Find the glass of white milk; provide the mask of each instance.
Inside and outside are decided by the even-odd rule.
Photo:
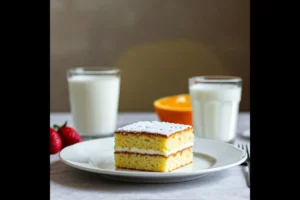
[[[93,138],[104,137],[112,135],[116,128],[119,103],[120,83],[120,69],[111,67],[87,67],[85,68],[76,68],[68,70],[67,76],[69,91],[70,108],[71,110],[74,127],[83,138]]]
[[[239,113],[239,105],[241,100],[242,80],[240,77],[226,76],[198,76],[189,78],[189,90],[192,106],[193,125],[196,137],[212,139],[218,140],[230,143],[234,142],[236,136],[238,115]]]

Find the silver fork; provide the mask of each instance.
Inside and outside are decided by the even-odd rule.
[[[237,144],[238,148],[240,148],[244,151],[246,151],[247,157],[246,161],[248,168],[248,176],[247,183],[250,188],[250,153],[249,148],[247,144],[238,144],[238,146]]]

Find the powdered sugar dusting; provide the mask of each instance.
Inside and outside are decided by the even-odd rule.
[[[168,136],[176,132],[181,131],[182,131],[188,128],[192,128],[192,126],[173,123],[164,122],[152,121],[140,121],[117,129],[117,132],[143,132],[153,134],[157,134],[161,135]]]

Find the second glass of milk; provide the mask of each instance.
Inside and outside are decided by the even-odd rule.
[[[234,142],[236,136],[238,115],[239,113],[239,106],[241,99],[242,83],[242,79],[238,77],[226,76],[199,76],[189,78],[189,90],[192,106],[193,125],[196,137],[214,139],[230,143]]]
[[[120,71],[118,68],[106,67],[93,67],[89,68],[77,68],[68,70],[68,81],[70,105],[74,126],[74,127],[81,136],[85,136],[93,138],[102,137],[112,135],[116,128],[119,102],[120,84]]]

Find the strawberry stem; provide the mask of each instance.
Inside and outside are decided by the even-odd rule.
[[[53,127],[57,132],[63,127],[67,126],[67,121],[65,121],[65,123],[61,126],[60,126],[56,124],[53,125]]]
[[[60,126],[59,126],[55,124],[54,123],[53,127],[57,132],[60,128]]]
[[[63,127],[67,126],[67,121],[65,121],[65,123],[61,126]]]

